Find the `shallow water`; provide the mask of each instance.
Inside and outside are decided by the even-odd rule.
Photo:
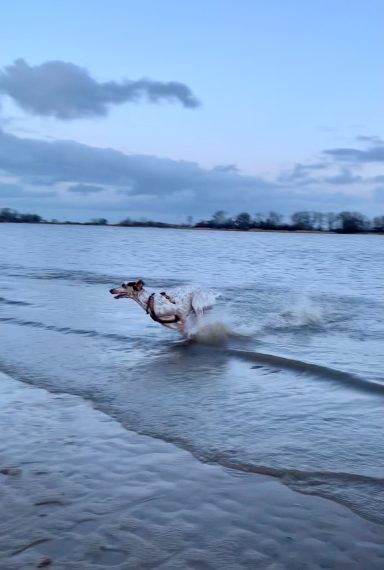
[[[384,385],[383,363],[384,307],[382,276],[384,272],[383,242],[381,236],[302,235],[61,226],[1,225],[0,230],[0,368],[14,377],[55,391],[80,394],[131,429],[171,441],[192,451],[199,458],[249,471],[271,473],[302,493],[318,494],[338,500],[368,519],[383,522],[384,469],[382,460]],[[142,277],[153,290],[194,283],[222,293],[201,342],[187,345],[176,334],[151,321],[137,305],[127,300],[114,300],[107,291],[124,280]]]

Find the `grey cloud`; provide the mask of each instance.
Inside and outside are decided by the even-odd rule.
[[[64,120],[107,115],[110,106],[146,99],[154,104],[162,101],[179,102],[185,107],[193,108],[198,106],[199,102],[187,85],[175,81],[163,82],[148,79],[101,82],[97,81],[90,76],[87,70],[71,63],[60,61],[48,61],[40,65],[31,66],[22,59],[18,59],[11,65],[0,71],[0,92],[12,98],[20,107],[36,115],[51,116]]]
[[[299,163],[295,164],[293,168],[289,171],[283,172],[278,178],[279,182],[286,183],[293,183],[305,185],[306,184],[310,184],[316,182],[316,178],[314,178],[314,174],[318,171],[324,170],[327,166],[327,164],[323,162],[313,163],[305,164]]]
[[[369,136],[365,135],[360,135],[356,137],[356,141],[357,140],[361,142],[373,144],[378,145],[383,145],[384,141],[381,137],[373,135]]]
[[[53,191],[48,191],[44,192],[28,189],[30,190],[26,190],[17,184],[13,183],[8,183],[0,182],[0,199],[17,198],[47,198],[52,197],[58,195]]]
[[[161,159],[153,156],[127,155],[115,150],[97,148],[69,141],[44,141],[18,137],[0,130],[0,171],[27,187],[38,182],[47,189],[58,184],[72,188],[64,201],[62,192],[57,200],[57,208],[68,207],[68,196],[77,194],[82,199],[76,201],[76,209],[86,211],[89,203],[86,194],[94,196],[89,216],[96,216],[98,207],[105,217],[146,216],[158,219],[177,219],[190,214],[196,217],[206,217],[219,208],[232,213],[246,210],[252,213],[258,211],[267,212],[272,209],[286,214],[301,209],[345,209],[346,205],[365,208],[371,207],[366,198],[352,197],[348,194],[326,192],[298,184],[285,184],[271,181],[255,176],[245,176],[232,169],[204,169],[192,162]]]
[[[109,189],[110,209],[121,209],[122,202],[135,205],[144,204],[147,211],[156,204],[156,210],[168,216],[175,212],[197,215],[207,215],[219,207],[223,207],[229,211],[239,207],[251,210],[269,208],[271,203],[287,202],[283,194],[284,188],[277,184],[255,176],[243,176],[235,171],[207,170],[192,162],[161,159],[152,156],[126,155],[116,150],[96,148],[69,141],[58,141],[52,142],[23,138],[0,131],[0,170],[11,176],[20,178],[24,184],[36,183],[37,179],[46,187],[62,184],[74,186],[105,186]]]
[[[92,185],[84,184],[74,184],[76,185],[72,185],[66,189],[70,192],[74,193],[78,193],[84,195],[97,193],[102,192],[106,189],[105,188],[101,186]]]
[[[324,177],[323,181],[330,184],[341,185],[351,184],[361,182],[363,181],[362,177],[353,174],[347,169],[343,168],[339,173],[328,177]]]
[[[239,168],[234,164],[228,164],[224,165],[217,165],[212,169],[219,172],[239,172]]]
[[[356,149],[350,148],[338,148],[325,150],[324,154],[336,160],[343,162],[355,163],[356,164],[384,162],[384,146],[378,145],[365,150]]]
[[[23,138],[0,131],[0,169],[14,176],[21,176],[26,181],[34,183],[38,180],[45,185],[65,182],[70,184],[101,185],[116,187],[132,195],[137,194],[163,195],[184,190],[192,190],[204,192],[214,189],[224,193],[229,189],[233,192],[239,189],[256,189],[268,191],[279,186],[261,178],[241,176],[237,173],[203,169],[193,162],[171,160],[139,155],[126,155],[116,150],[95,148],[69,141],[61,141],[49,142]]]

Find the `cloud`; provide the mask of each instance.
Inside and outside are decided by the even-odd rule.
[[[327,164],[323,162],[316,163],[312,163],[306,164],[299,163],[295,164],[292,169],[284,172],[279,175],[278,180],[283,183],[292,183],[296,184],[305,185],[313,183],[317,181],[316,176],[315,177],[317,171],[321,171],[327,168]]]
[[[28,190],[39,187],[46,191],[57,190],[56,209],[74,207],[74,212],[82,210],[89,217],[103,214],[107,219],[145,216],[150,218],[177,221],[190,214],[198,218],[210,216],[217,209],[223,209],[232,215],[244,210],[252,213],[273,210],[286,214],[305,209],[325,211],[335,211],[347,208],[374,210],[375,195],[365,190],[360,193],[335,192],[337,184],[346,186],[351,182],[357,182],[348,169],[323,172],[322,165],[301,165],[296,173],[303,171],[313,174],[314,183],[304,184],[296,181],[283,182],[281,177],[274,181],[258,176],[245,176],[233,168],[218,168],[206,169],[193,162],[164,159],[153,156],[128,155],[116,150],[98,148],[70,141],[47,141],[20,137],[0,130],[0,171],[6,176]],[[52,203],[49,215],[55,217],[59,216]]]
[[[326,150],[325,149],[324,153],[329,156],[340,161],[354,163],[371,163],[384,162],[384,146],[375,146],[369,149],[365,150],[356,149],[350,148],[338,148]]]
[[[199,102],[187,85],[175,81],[163,82],[147,79],[101,82],[97,81],[89,75],[88,71],[72,63],[60,61],[48,61],[40,65],[32,66],[22,59],[18,59],[11,65],[0,71],[0,92],[10,97],[23,109],[33,114],[45,116],[51,116],[64,120],[80,118],[103,116],[107,115],[110,106],[119,104],[137,102],[145,98],[152,103],[158,103],[164,101],[181,103],[184,107],[193,108],[198,106]]]
[[[357,165],[372,163],[379,163],[384,162],[384,141],[381,137],[375,136],[365,136],[361,135],[356,137],[358,141],[368,144],[368,148],[361,150],[363,149],[350,148],[346,147],[323,150],[323,153],[334,160],[342,162],[348,162]]]
[[[347,168],[342,168],[338,173],[330,176],[323,177],[324,182],[331,184],[340,185],[346,185],[358,183],[363,181],[362,177],[357,175],[352,174]]]
[[[360,142],[369,143],[377,145],[381,145],[384,144],[384,140],[380,137],[375,135],[366,136],[368,135],[360,135],[355,138]]]
[[[239,172],[239,168],[234,164],[227,164],[223,165],[218,165],[214,167],[214,170],[220,172]]]
[[[106,189],[105,188],[101,186],[92,185],[84,184],[76,184],[69,187],[68,186],[68,191],[74,193],[78,193],[84,195],[97,193],[102,192]]]
[[[47,198],[57,196],[56,192],[52,191],[46,191],[44,192],[31,189],[27,190],[17,184],[13,183],[4,182],[0,182],[0,199],[17,198]]]
[[[68,183],[77,185],[106,186],[114,187],[130,195],[148,194],[161,196],[184,190],[193,190],[203,193],[215,189],[223,194],[241,189],[251,191],[255,189],[267,191],[279,186],[260,177],[246,177],[232,170],[228,171],[204,169],[194,162],[161,159],[153,156],[127,155],[117,150],[97,148],[71,141],[57,141],[51,142],[18,137],[0,130],[0,169],[9,175],[22,177],[25,182],[32,184],[51,185],[61,183]]]

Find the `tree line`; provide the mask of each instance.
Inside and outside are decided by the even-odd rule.
[[[243,212],[234,217],[228,217],[225,211],[219,210],[213,215],[211,219],[201,221],[195,226],[202,227],[220,229],[227,229],[250,230],[254,229],[267,230],[306,231],[323,231],[341,233],[384,232],[384,215],[378,216],[371,219],[357,212],[345,211],[338,213],[331,212],[327,213],[312,211],[300,211],[292,214],[289,221],[284,221],[283,216],[273,211],[266,215],[258,213],[253,216],[247,212]]]
[[[44,221],[40,215],[27,213],[23,214],[9,208],[2,208],[0,211],[0,222],[23,223],[41,223]]]
[[[266,215],[258,213],[253,216],[247,212],[242,212],[236,216],[228,216],[224,210],[217,210],[209,220],[202,220],[194,224],[191,215],[187,219],[187,224],[173,224],[142,219],[134,220],[127,218],[114,225],[129,227],[189,228],[199,228],[247,231],[251,230],[290,231],[313,231],[341,233],[384,233],[384,215],[377,216],[371,219],[357,212],[345,211],[338,213],[325,213],[313,211],[300,211],[293,214],[289,221],[285,221],[282,215],[272,211]],[[27,213],[23,214],[9,208],[2,208],[0,212],[0,222],[25,223],[42,223],[56,224],[60,223],[82,225],[109,225],[107,218],[96,218],[84,223],[76,222],[59,222],[55,220],[47,221],[37,214]]]

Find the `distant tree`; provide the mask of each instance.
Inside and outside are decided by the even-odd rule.
[[[338,226],[337,231],[340,233],[356,233],[363,232],[369,230],[370,225],[368,219],[364,216],[358,213],[354,212],[345,211],[338,214],[337,217]]]
[[[108,220],[104,218],[96,218],[91,220],[91,224],[96,225],[106,225],[108,224]]]
[[[17,211],[9,208],[2,208],[0,211],[0,222],[18,222],[19,220],[19,215]]]
[[[262,227],[264,222],[264,218],[263,214],[259,213],[255,213],[253,219],[253,226],[257,228],[258,228]]]
[[[121,221],[120,221],[118,225],[123,226],[132,226],[133,224],[132,220],[129,218],[127,218],[125,219]]]
[[[236,228],[246,230],[251,228],[252,226],[252,219],[250,214],[246,212],[242,212],[236,217],[234,221],[234,225]]]
[[[336,229],[338,220],[337,217],[338,216],[334,213],[331,212],[324,214],[325,222],[326,228],[327,226],[328,231],[333,231]]]
[[[295,228],[295,229],[302,230],[311,230],[313,229],[312,218],[311,212],[305,211],[295,212],[291,217],[291,219]]]
[[[315,211],[311,213],[312,220],[311,218],[312,224],[314,229],[319,231],[323,230],[324,223],[325,217],[324,213]]]
[[[43,221],[41,217],[42,216],[40,216],[36,214],[30,214],[26,213],[28,214],[19,214],[19,219],[18,221],[22,223],[40,223]]]
[[[268,216],[266,220],[266,223],[268,227],[272,229],[277,227],[281,224],[282,220],[282,216],[279,214],[273,211],[271,211]]]
[[[5,222],[28,223],[39,223],[43,222],[42,217],[36,214],[28,214],[30,213],[22,214],[18,213],[17,211],[9,208],[4,208],[0,210],[0,222]]]
[[[187,225],[191,227],[193,224],[193,216],[189,215],[188,217],[187,215]]]
[[[217,210],[214,214],[211,221],[213,226],[216,227],[224,227],[227,221],[227,216],[226,212],[222,210]]]
[[[382,215],[373,218],[373,222],[372,227],[373,225],[373,231],[378,232],[384,232],[384,215]]]

